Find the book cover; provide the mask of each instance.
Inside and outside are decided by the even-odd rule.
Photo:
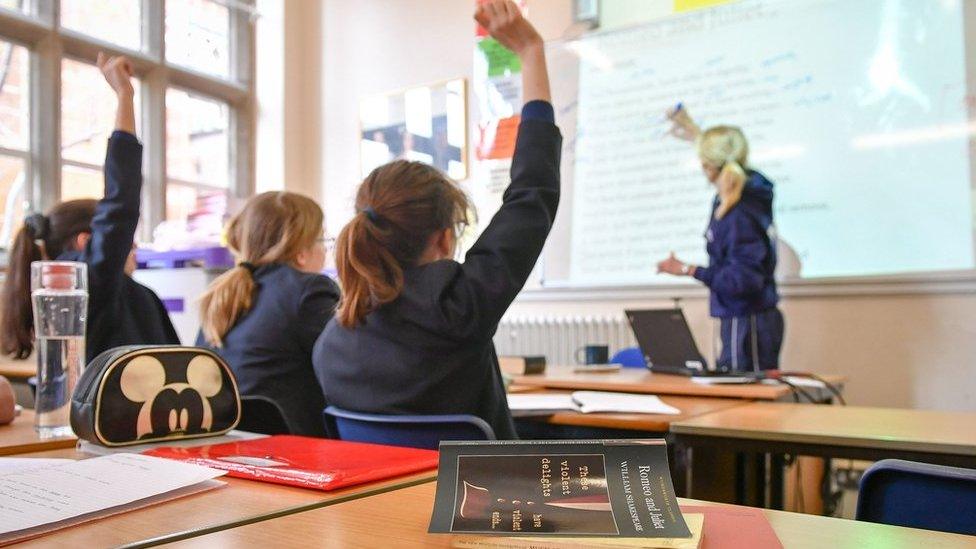
[[[429,530],[433,533],[472,533],[510,536],[519,535],[672,538],[691,538],[691,533],[681,514],[670,478],[666,446],[663,440],[609,440],[605,441],[539,441],[441,442],[435,504]]]
[[[189,462],[226,471],[229,476],[327,491],[349,486],[433,469],[437,466],[438,455],[437,451],[288,435],[277,435],[264,438],[214,445],[191,447],[163,447],[147,450],[144,454]]]
[[[542,374],[545,370],[546,364],[546,360],[545,356],[498,356],[500,369],[504,372],[513,375]]]

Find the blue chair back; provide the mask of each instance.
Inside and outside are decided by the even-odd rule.
[[[371,414],[348,411],[329,405],[324,412],[327,433],[333,438],[344,440],[428,449],[437,449],[441,440],[495,440],[495,435],[490,425],[479,417],[470,415],[393,415]]]
[[[616,352],[610,360],[610,363],[615,364],[619,364],[624,367],[638,367],[643,368],[647,366],[642,352],[638,347],[628,347]]]
[[[249,396],[241,396],[241,417],[236,429],[244,431],[273,435],[280,434],[288,434],[293,433],[283,412],[280,407],[274,400],[263,396],[251,395]]]
[[[855,519],[865,521],[976,536],[976,470],[891,459],[877,462],[866,471],[861,479]]]

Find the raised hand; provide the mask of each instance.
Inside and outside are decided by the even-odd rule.
[[[518,55],[522,65],[523,101],[541,100],[551,102],[550,90],[543,39],[531,23],[525,19],[517,5],[512,0],[488,0],[477,6],[474,17],[498,42]]]
[[[540,48],[544,45],[542,38],[530,22],[525,19],[517,5],[511,0],[489,0],[477,6],[475,18],[478,23],[488,30],[491,35],[503,45],[520,56],[531,48]]]
[[[679,103],[679,106],[668,110],[665,114],[668,119],[672,122],[672,126],[668,133],[675,137],[687,141],[695,141],[701,133],[699,126],[694,122],[686,108],[683,108]]]
[[[133,67],[131,62],[126,56],[114,56],[110,57],[99,51],[97,58],[96,64],[101,71],[107,82],[117,95],[122,96],[130,97],[134,95],[134,89],[131,80],[133,73]]]

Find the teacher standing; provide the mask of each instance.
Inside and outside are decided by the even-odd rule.
[[[695,142],[705,177],[717,189],[705,235],[709,266],[698,266],[685,263],[672,254],[657,265],[658,271],[678,276],[692,276],[710,288],[710,313],[720,319],[722,347],[717,366],[738,371],[754,371],[778,368],[784,330],[783,316],[777,307],[779,298],[774,277],[776,258],[772,205],[773,185],[765,176],[748,166],[748,142],[740,129],[733,126],[716,126],[701,132],[681,104],[668,114],[673,123],[672,136]]]

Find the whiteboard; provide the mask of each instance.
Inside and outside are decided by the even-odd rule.
[[[974,60],[965,57],[975,2],[955,0],[746,0],[708,9],[666,17],[647,24],[550,43],[547,47],[558,123],[565,137],[562,164],[563,191],[560,209],[542,261],[540,285],[545,288],[640,287],[687,283],[687,279],[655,275],[653,266],[671,251],[690,262],[706,263],[704,235],[713,193],[702,174],[692,145],[667,136],[663,110],[681,101],[701,125],[734,124],[742,127],[751,143],[751,164],[776,183],[775,207],[781,279],[799,281],[909,277],[973,272],[975,255],[973,198]]]

